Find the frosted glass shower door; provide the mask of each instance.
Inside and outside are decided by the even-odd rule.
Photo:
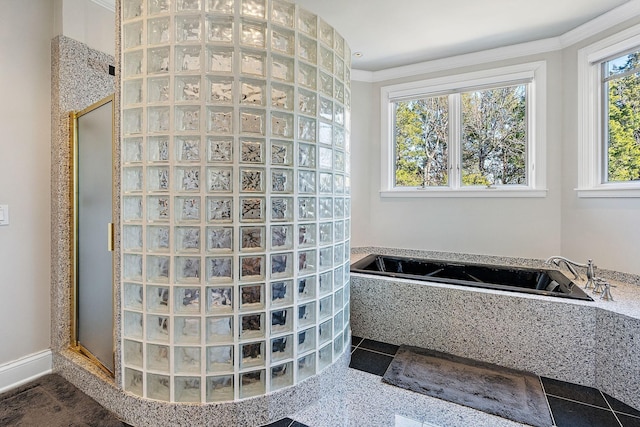
[[[76,199],[75,207],[76,225],[76,285],[75,289],[76,317],[76,346],[78,350],[97,361],[113,373],[114,369],[113,304],[113,255],[110,229],[113,209],[113,96],[104,100],[77,114],[76,131],[76,173],[75,177]]]

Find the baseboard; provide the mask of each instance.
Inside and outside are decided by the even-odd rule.
[[[0,394],[44,375],[52,372],[52,351],[48,349],[2,365],[0,365]]]

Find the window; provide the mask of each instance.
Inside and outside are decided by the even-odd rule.
[[[578,193],[580,197],[640,197],[640,27],[635,27],[579,50],[579,174]]]
[[[476,197],[543,196],[544,178],[544,117],[535,119],[536,108],[544,104],[544,62],[531,64],[391,86],[382,88],[383,116],[383,162],[382,195],[406,197],[430,196],[447,197],[471,196]]]

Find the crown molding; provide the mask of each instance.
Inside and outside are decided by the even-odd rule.
[[[597,17],[574,29],[567,32],[559,37],[563,48],[568,47],[597,34],[614,26],[622,23],[640,15],[640,0],[632,0],[616,8]]]
[[[115,12],[115,0],[89,0],[92,2],[112,12]]]

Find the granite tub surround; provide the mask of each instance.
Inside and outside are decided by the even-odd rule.
[[[353,274],[351,282],[352,326],[355,335],[399,345],[403,344],[426,348],[535,373],[539,375],[599,388],[633,407],[640,408],[640,353],[638,345],[640,334],[640,292],[635,277],[631,277],[632,284],[615,281],[616,274],[604,276],[616,286],[612,291],[614,301],[602,301],[596,295],[593,302],[560,300],[548,297],[397,279],[386,279],[366,274]],[[377,248],[356,248],[352,254],[352,261],[371,253],[501,264],[506,265],[543,266],[543,261]]]

